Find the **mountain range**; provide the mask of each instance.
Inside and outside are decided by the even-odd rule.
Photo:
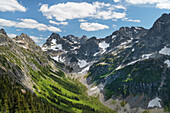
[[[9,86],[15,89],[12,84],[17,84],[19,96],[23,98],[23,100],[28,101],[32,97],[24,95],[28,91],[32,96],[34,93],[34,100],[42,100],[35,103],[25,102],[27,107],[22,109],[21,104],[16,107],[10,103],[15,103],[15,99],[9,98],[12,94],[7,90],[3,90],[4,94],[1,96],[0,101],[2,108],[0,111],[11,112],[16,110],[21,111],[26,108],[30,112],[34,108],[34,112],[40,112],[40,106],[43,106],[44,113],[50,110],[50,112],[85,112],[89,113],[94,112],[108,112],[131,113],[166,112],[170,111],[170,50],[170,14],[163,14],[153,25],[149,30],[142,27],[123,27],[104,38],[98,38],[94,37],[88,38],[84,35],[82,37],[78,37],[71,35],[60,37],[60,35],[56,33],[52,33],[50,37],[45,42],[41,48],[27,35],[23,33],[21,35],[11,39],[3,29],[0,30],[0,74],[2,78],[7,79],[8,83],[6,87]],[[24,102],[20,100],[18,103],[22,104]],[[37,104],[37,107],[30,107]],[[43,103],[48,103],[48,106],[47,106]],[[2,80],[1,84],[5,84]]]

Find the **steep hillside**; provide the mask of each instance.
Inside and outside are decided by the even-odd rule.
[[[119,48],[116,52],[114,51],[108,54],[103,58],[91,66],[89,72],[88,77],[89,81],[94,82],[94,81],[98,84],[102,85],[104,88],[105,99],[111,98],[115,100],[119,98],[119,99],[123,100],[129,104],[131,108],[141,107],[145,109],[150,108],[164,108],[169,111],[170,106],[170,86],[169,84],[170,76],[169,48],[169,44],[170,18],[170,14],[163,14],[154,24],[152,28],[148,30],[148,32],[142,36],[138,37],[139,39],[128,48],[124,47]]]
[[[12,39],[7,36],[4,30],[0,30],[0,75],[1,79],[0,84],[1,93],[0,100],[0,112],[24,112],[28,111],[35,112],[72,112],[70,113],[79,112],[113,112],[104,106],[94,98],[89,97],[84,93],[86,89],[79,82],[70,80],[65,77],[67,75],[62,71],[70,68],[58,63],[51,59],[46,53],[42,51],[40,47],[36,45],[34,41],[30,37],[25,34],[22,34]]]

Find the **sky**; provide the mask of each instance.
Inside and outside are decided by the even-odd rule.
[[[139,27],[143,27],[148,29],[152,27],[153,23],[164,13],[170,13],[170,0],[0,0],[0,28],[4,28],[8,35],[11,38],[22,33],[24,33],[31,37],[38,45],[42,45],[46,40],[53,32],[57,33],[61,36],[73,35],[79,37],[85,35],[89,38],[93,36],[99,38],[103,38],[110,35],[121,27],[130,27],[134,26]]]

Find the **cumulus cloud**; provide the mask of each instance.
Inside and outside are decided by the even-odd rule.
[[[141,22],[141,20],[136,20],[125,18],[121,19],[124,21],[132,22],[136,22],[137,23]]]
[[[114,0],[115,3],[122,1],[120,0]]]
[[[115,30],[117,27],[117,25],[113,24],[112,26]]]
[[[134,5],[139,4],[155,4],[156,6],[154,7],[161,9],[170,9],[170,1],[168,0],[124,0],[127,2],[131,4],[136,4]]]
[[[50,20],[49,19],[49,23],[57,25],[68,25],[68,22],[57,22]]]
[[[103,18],[104,20],[113,19],[120,19],[125,17],[126,15],[125,11],[124,13],[113,12],[111,11],[102,11],[97,13],[99,14],[95,16],[97,17],[95,18]]]
[[[45,39],[46,41],[46,39],[42,37],[30,36],[31,40],[32,39],[37,43],[42,43]]]
[[[124,18],[126,14],[124,13],[126,12],[115,12],[120,9],[121,9],[125,10],[126,8],[122,6],[118,5],[112,5],[108,3],[107,4],[103,2],[95,2],[91,3],[83,2],[79,3],[73,2],[68,2],[66,3],[59,3],[55,5],[53,5],[49,7],[48,4],[44,4],[41,6],[39,12],[40,10],[43,14],[45,16],[49,19],[52,19],[54,17],[56,20],[61,21],[65,21],[67,19],[74,19],[78,18],[81,19],[90,17],[90,18],[107,19],[111,19],[116,18],[121,19],[119,18]]]
[[[86,20],[82,19],[77,20],[80,22],[86,22]]]
[[[169,2],[165,2],[159,3],[156,5],[157,8],[162,9],[170,9],[170,0]]]
[[[132,22],[137,22],[138,23],[142,21],[140,20],[136,20],[130,19],[127,21]]]
[[[17,25],[16,24],[16,22],[14,21],[12,21],[0,18],[0,24],[1,26],[5,26],[9,27]]]
[[[109,27],[107,25],[103,25],[98,23],[92,23],[84,22],[86,23],[81,23],[80,26],[80,28],[86,31],[95,31],[104,29],[108,29]]]
[[[12,38],[16,37],[18,35],[14,34],[8,34],[9,37]]]
[[[35,20],[31,19],[20,19],[18,23],[18,21],[13,21],[0,18],[0,25],[3,26],[13,27],[20,28],[25,28],[34,29],[38,29],[40,31],[47,31],[45,30],[56,32],[61,32],[61,30],[60,29],[53,26],[42,24],[44,23],[40,23]]]
[[[0,0],[0,11],[4,12],[9,11],[15,12],[16,11],[26,12],[26,8],[17,2],[17,0]]]

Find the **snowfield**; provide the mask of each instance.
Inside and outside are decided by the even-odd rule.
[[[53,39],[51,40],[52,44],[56,44],[56,39]]]
[[[160,54],[166,55],[170,55],[170,48],[167,48],[166,46],[160,50],[159,53]]]
[[[79,60],[78,58],[78,64],[80,68],[82,68],[86,66],[87,65],[88,65],[87,61],[85,60]]]
[[[142,59],[149,59],[149,58],[152,54],[153,53],[149,54],[146,54],[142,55]]]
[[[148,105],[148,108],[158,107],[161,108],[161,104],[160,103],[161,99],[157,97],[156,98],[151,100]]]
[[[91,65],[90,65],[86,67],[80,72],[78,73],[86,73],[89,69]]]
[[[109,44],[104,41],[100,43],[99,42],[99,47],[103,49],[102,54],[106,52],[106,50],[109,46]]]
[[[57,56],[55,57],[50,57],[53,59],[57,61],[57,62],[61,62],[64,63],[65,62],[65,58],[60,57],[62,56]]]
[[[169,68],[170,66],[170,60],[166,60],[164,63],[168,65]]]

